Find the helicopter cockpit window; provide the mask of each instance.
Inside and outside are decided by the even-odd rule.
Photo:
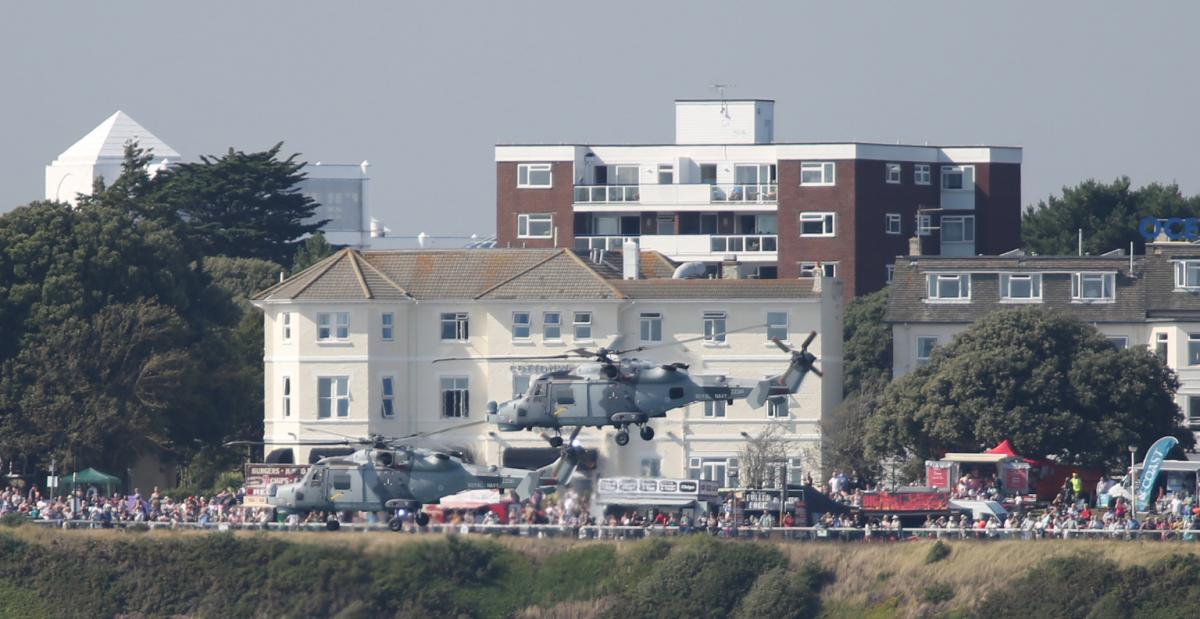
[[[381,451],[376,453],[376,461],[380,467],[390,467],[393,463],[393,456],[391,452],[387,451]]]
[[[574,394],[569,384],[555,384],[550,387],[551,398],[555,404],[564,405],[575,404]]]
[[[547,383],[543,381],[538,381],[540,382],[535,383],[532,394],[535,397],[545,396],[546,393]]]
[[[310,483],[309,485],[313,487],[317,487],[321,485],[322,480],[323,476],[323,469],[314,467],[311,476]]]
[[[672,399],[682,399],[684,396],[684,389],[681,387],[671,387],[669,390],[669,397]]]
[[[407,468],[410,464],[410,457],[408,452],[402,451],[397,451],[394,455],[393,467],[398,469]]]

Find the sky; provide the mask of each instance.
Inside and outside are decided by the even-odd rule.
[[[1186,194],[1200,193],[1200,131],[1199,2],[858,2],[646,1],[315,2],[263,0],[252,2],[114,2],[8,2],[0,11],[0,113],[6,124],[0,158],[0,213],[42,197],[44,165],[119,108],[189,159],[229,149],[261,150],[279,142],[308,161],[370,164],[369,209],[395,233],[488,234],[494,232],[495,143],[628,143],[673,141],[673,99],[712,97],[711,83],[731,84],[727,97],[775,99],[776,140],[1015,145],[1024,147],[1023,200],[1028,205],[1086,179],[1109,180],[1127,174],[1135,183],[1176,182]]]

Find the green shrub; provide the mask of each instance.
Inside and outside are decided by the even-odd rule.
[[[955,592],[952,586],[947,583],[933,583],[923,588],[920,595],[920,599],[925,602],[937,604],[948,601],[955,596]]]
[[[17,527],[29,521],[29,517],[24,514],[19,512],[10,512],[0,517],[0,524],[10,527]]]
[[[591,544],[575,547],[553,554],[544,560],[536,571],[530,598],[533,604],[545,605],[563,601],[583,600],[595,597],[600,593],[606,582],[613,575],[617,562],[615,546],[607,544]]]
[[[774,568],[760,575],[738,606],[735,617],[747,619],[760,619],[766,617],[790,619],[803,619],[817,616],[820,610],[819,592],[831,579],[831,574],[813,561],[804,564],[798,572],[790,573],[783,567]]]
[[[930,547],[925,558],[925,564],[930,564],[938,562],[945,559],[951,555],[951,547],[940,540],[938,540]]]

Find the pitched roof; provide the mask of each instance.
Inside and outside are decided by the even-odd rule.
[[[55,162],[68,163],[93,163],[100,160],[121,160],[124,156],[124,145],[131,140],[136,140],[142,149],[152,151],[153,161],[157,162],[163,159],[180,159],[181,155],[122,111],[117,111],[58,156]]]

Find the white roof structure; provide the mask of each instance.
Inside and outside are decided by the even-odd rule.
[[[165,159],[176,160],[181,159],[181,155],[122,111],[117,111],[86,135],[58,156],[54,163],[69,164],[90,164],[105,161],[122,161],[124,154],[124,145],[131,140],[136,140],[141,148],[152,152],[154,162]]]

